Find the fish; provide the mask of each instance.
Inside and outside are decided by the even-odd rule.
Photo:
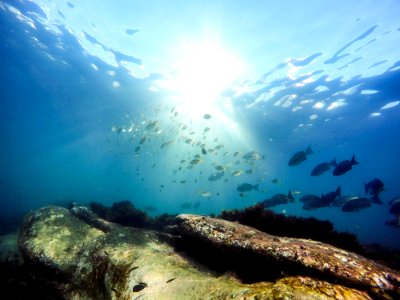
[[[259,184],[252,185],[252,184],[247,183],[243,183],[239,185],[238,186],[236,190],[237,190],[237,191],[242,193],[244,192],[248,192],[254,189],[254,190],[258,191],[259,185]]]
[[[388,225],[398,227],[400,226],[400,197],[398,197],[393,199],[388,203],[391,205],[391,206],[389,210],[390,213],[395,215],[395,219],[384,222]]]
[[[142,144],[146,142],[147,138],[146,136],[143,136],[141,140],[140,139],[140,144]]]
[[[218,171],[224,171],[224,167],[220,165],[217,165],[213,167]]]
[[[333,203],[336,198],[336,197],[341,196],[341,190],[340,185],[334,192],[326,193],[328,194],[323,194],[319,197],[314,195],[313,196],[308,198],[303,206],[303,209],[309,210],[329,206]]]
[[[372,200],[368,199],[364,197],[358,197],[356,198],[351,200],[345,203],[342,207],[342,211],[347,212],[355,212],[360,210],[361,209],[371,206]]]
[[[291,157],[288,163],[289,166],[296,166],[300,164],[304,161],[306,160],[307,156],[313,153],[313,152],[310,145],[309,145],[306,150],[297,152]]]
[[[206,156],[207,152],[205,148],[202,148],[201,151],[204,156],[205,154]]]
[[[353,165],[356,165],[360,163],[356,161],[354,153],[351,160],[346,160],[339,162],[341,163],[336,163],[336,160],[332,161],[334,162],[333,164],[335,167],[332,174],[335,176],[339,176],[342,175],[351,170]]]
[[[198,194],[203,197],[210,197],[211,196],[211,192],[207,191],[199,191]]]
[[[208,120],[209,119],[212,117],[210,114],[205,114],[204,113],[203,118]]]
[[[163,131],[159,128],[158,127],[155,131],[155,134],[160,135]]]
[[[239,170],[232,172],[232,176],[238,177],[239,176],[243,174],[243,171],[242,170]]]
[[[380,179],[376,178],[373,179],[366,184],[364,184],[365,191],[366,195],[368,193],[373,196],[372,197],[374,203],[382,204],[382,202],[379,197],[379,195],[384,189],[384,184]]]
[[[400,216],[400,197],[397,197],[393,199],[388,203],[391,205],[389,212],[393,214],[399,214]]]
[[[249,152],[245,154],[244,154],[242,158],[246,160],[259,160],[264,159],[264,155],[263,155],[256,151],[251,151]],[[236,156],[235,154],[234,156]]]
[[[303,196],[298,200],[303,203],[307,203],[309,201],[314,199],[315,198],[319,198],[318,196],[311,194],[307,194]]]
[[[160,148],[162,149],[172,144],[173,142],[173,140],[169,141],[168,141],[161,144]]]
[[[319,164],[312,170],[310,175],[313,176],[319,176],[328,171],[331,167],[332,166],[334,166],[335,161],[333,160],[330,162],[326,162]]]
[[[308,210],[312,210],[323,206],[325,205],[321,205],[321,198],[315,195],[314,196],[316,197],[311,198],[304,203],[303,208],[303,209]]]
[[[224,176],[224,172],[223,171],[221,172],[214,173],[208,177],[208,180],[211,181],[216,181],[220,179]]]
[[[332,204],[336,198],[341,196],[341,188],[339,185],[336,190],[332,192],[330,192],[326,194],[322,194],[321,197],[322,202],[326,205],[324,206],[328,206]]]
[[[134,292],[138,292],[142,290],[147,287],[147,284],[142,282],[138,283],[137,285],[133,286],[132,291]]]
[[[282,182],[280,179],[276,178],[275,178],[271,180],[271,183],[276,184],[281,184]]]
[[[194,166],[202,162],[201,159],[197,158],[193,159],[190,163],[192,166]]]
[[[331,205],[337,207],[341,207],[345,205],[348,202],[355,199],[360,198],[360,196],[340,196],[336,197],[334,201],[333,201]]]
[[[265,208],[267,208],[282,204],[287,204],[295,201],[295,200],[290,190],[287,195],[280,193],[276,194],[271,198],[266,199],[260,202],[264,207]]]
[[[149,123],[145,128],[145,130],[152,130],[156,128],[157,126],[158,128],[159,123],[156,119],[155,121],[149,121]]]

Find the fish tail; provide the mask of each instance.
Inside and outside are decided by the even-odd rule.
[[[252,187],[257,191],[259,190],[259,184],[257,184]]]
[[[341,196],[341,188],[339,185],[336,190],[336,192],[337,196]]]
[[[364,183],[365,194],[366,193],[368,192],[368,188],[367,184]]]
[[[360,163],[358,162],[357,162],[354,153],[351,160],[351,164],[354,165],[356,165]]]
[[[290,202],[294,202],[295,200],[292,194],[291,190],[289,190],[288,195],[289,196],[287,196]]]

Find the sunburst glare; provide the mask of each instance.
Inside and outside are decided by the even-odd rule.
[[[214,42],[194,43],[194,42],[182,44],[176,51],[176,58],[172,65],[173,70],[171,76],[159,83],[161,86],[170,90],[175,94],[174,98],[181,107],[187,113],[193,116],[204,114],[206,112],[215,111],[216,108],[222,109],[226,100],[222,96],[223,92],[244,72],[244,63],[234,55],[221,47],[218,43]]]

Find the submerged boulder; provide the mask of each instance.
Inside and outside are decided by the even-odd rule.
[[[328,244],[304,239],[279,237],[273,236],[244,225],[215,218],[186,214],[177,215],[178,220],[176,230],[184,236],[208,245],[225,253],[237,253],[241,259],[255,260],[259,266],[269,266],[263,272],[269,272],[273,271],[271,266],[275,266],[280,272],[300,274],[308,274],[334,281],[350,286],[357,287],[371,291],[383,291],[400,297],[400,277],[399,273],[360,255],[337,248]]]
[[[304,274],[285,276],[276,280],[245,283],[239,280],[235,274],[227,272],[220,274],[192,259],[185,253],[177,250],[175,242],[185,240],[185,235],[193,236],[229,248],[251,247],[255,251],[263,252],[265,246],[259,232],[248,227],[224,221],[199,216],[179,215],[177,229],[183,236],[179,238],[143,229],[123,227],[100,219],[85,207],[75,207],[71,210],[54,206],[48,206],[33,212],[24,219],[19,236],[19,247],[24,260],[35,280],[39,280],[61,299],[290,299],[371,299],[367,292],[312,277]],[[393,273],[393,278],[384,282],[383,287],[388,289],[395,284],[398,277]],[[286,250],[282,248],[281,258],[291,255],[290,247]],[[280,243],[285,243],[281,238],[273,238]],[[262,243],[257,247],[254,238]],[[308,264],[313,265],[314,259],[310,258]],[[347,256],[341,252],[342,258]],[[208,256],[213,253],[203,253]],[[384,274],[373,273],[380,276]]]

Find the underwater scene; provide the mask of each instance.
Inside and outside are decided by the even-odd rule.
[[[261,229],[267,225],[253,216],[267,216],[272,235],[290,236],[293,229],[283,221],[299,223],[294,237],[314,239],[312,233],[326,226],[360,245],[397,253],[397,268],[400,268],[400,88],[400,2],[395,0],[327,1],[183,1],[179,0],[115,1],[1,0],[0,5],[0,93],[1,97],[0,126],[2,141],[0,151],[0,235],[15,232],[26,215],[49,205],[66,208],[88,206],[101,217],[117,223],[118,217],[109,215],[134,210],[141,218],[141,228],[146,220],[185,214],[219,217],[230,221],[247,220],[244,224]],[[140,293],[147,290],[150,283],[138,280],[132,292]],[[165,280],[173,284],[178,275]],[[130,223],[120,219],[122,226]]]

